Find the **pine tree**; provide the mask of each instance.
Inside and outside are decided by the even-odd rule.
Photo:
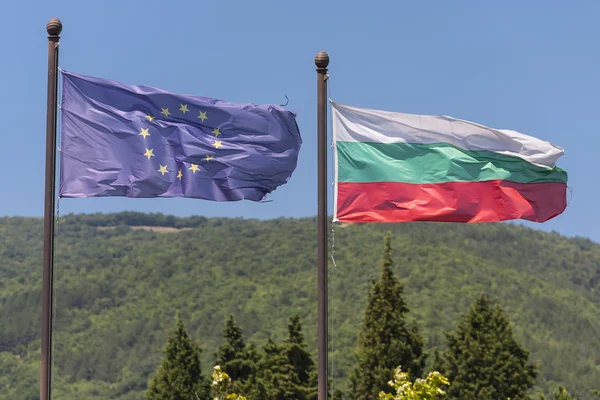
[[[560,386],[555,390],[554,395],[554,399],[557,400],[577,400],[580,398],[576,396],[572,398],[571,394],[566,390],[567,389],[561,386]]]
[[[467,314],[462,319],[456,332],[445,335],[448,349],[444,353],[437,355],[434,367],[450,379],[448,394],[450,399],[471,400],[487,399],[494,400],[513,400],[528,399],[527,392],[533,386],[537,373],[536,368],[528,363],[529,352],[521,347],[513,337],[512,329],[502,309],[498,305],[494,305],[482,294],[474,303]]]
[[[208,382],[203,378],[200,361],[201,350],[199,345],[192,341],[184,326],[181,315],[177,312],[177,322],[175,331],[170,334],[164,351],[165,358],[152,379],[146,394],[146,400],[188,400],[192,399],[209,400]]]
[[[215,355],[216,364],[229,376],[234,383],[234,388],[236,391],[243,392],[245,386],[250,378],[254,376],[256,371],[257,353],[254,346],[245,344],[241,328],[236,324],[232,315],[230,315],[223,332],[224,341],[218,349]]]
[[[573,396],[568,392],[566,388],[562,386],[558,386],[556,390],[553,393],[553,399],[556,400],[579,400],[579,396]],[[546,397],[544,395],[540,395],[540,400],[546,400]],[[592,390],[592,394],[594,394],[595,390]],[[598,398],[600,395],[597,394]]]
[[[350,396],[354,400],[369,400],[376,399],[380,390],[390,394],[392,389],[388,384],[394,373],[394,369],[400,365],[414,379],[422,377],[426,356],[423,351],[424,342],[415,323],[408,327],[404,317],[409,311],[404,298],[403,287],[392,271],[392,260],[391,239],[389,233],[385,239],[385,248],[383,260],[381,264],[381,276],[379,280],[373,282],[368,298],[368,303],[363,320],[362,331],[359,335],[355,366],[350,378],[351,384]]]
[[[299,316],[296,315],[291,317],[288,326],[288,337],[283,344],[283,351],[287,358],[287,362],[290,368],[292,386],[299,388],[297,400],[309,400],[317,398],[318,392],[317,378],[315,365],[310,354],[307,350]]]
[[[288,336],[281,345],[277,345],[270,337],[263,349],[264,354],[259,364],[259,373],[247,398],[269,400],[313,400],[317,398],[318,389],[317,384],[317,377],[314,363],[306,347],[299,317],[295,316],[290,319],[288,326]]]
[[[281,383],[289,381],[288,371],[286,367],[287,361],[281,347],[274,342],[269,336],[267,342],[263,347],[263,354],[259,362],[258,372],[252,381],[252,385],[247,398],[254,399],[275,400],[284,399],[285,393],[281,390],[282,386]]]

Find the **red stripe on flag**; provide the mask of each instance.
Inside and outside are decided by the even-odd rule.
[[[518,183],[500,180],[478,182],[453,182],[433,184],[415,184],[391,182],[350,183],[344,182],[338,183],[337,208],[337,219],[341,222],[398,222],[421,221],[459,222],[493,222],[516,219],[523,219],[538,222],[544,222],[563,212],[566,207],[566,183]]]

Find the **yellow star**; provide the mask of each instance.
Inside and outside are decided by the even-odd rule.
[[[191,164],[191,167],[188,169],[192,170],[192,171],[195,175],[195,172],[199,170],[199,169],[198,165],[194,164]]]
[[[160,166],[159,170],[157,171],[160,172],[164,177],[164,174],[169,172],[166,165],[164,166],[163,166],[159,164]]]
[[[219,129],[220,128],[214,128],[212,132],[214,135],[215,133],[215,137],[218,137],[221,133]]]
[[[144,156],[147,156],[149,160],[152,156],[155,156],[153,152],[153,149],[147,149],[146,147],[146,153],[145,151]]]
[[[215,142],[213,144],[214,147],[218,149],[218,148],[222,147],[222,142],[219,140],[215,140]]]
[[[154,117],[150,115],[147,115],[146,117],[151,123],[154,119]]]
[[[206,160],[207,162],[213,160],[214,158],[214,156],[210,156],[208,154],[205,158],[205,162]]]
[[[161,114],[164,114],[167,118],[170,114],[169,109],[167,108],[162,108],[162,110]]]
[[[150,136],[149,131],[148,133],[149,128],[147,129],[141,128],[141,133],[140,131],[139,135],[143,136],[144,140],[147,136]]]
[[[181,106],[179,110],[183,112],[185,116],[185,113],[189,111],[188,108],[188,106],[183,104],[180,104]]]
[[[208,119],[207,115],[206,117],[206,112],[204,112],[200,111],[200,115],[197,117],[200,118],[203,123],[205,119]]]
[[[178,170],[178,174],[177,177],[180,181],[182,178],[182,170]]]

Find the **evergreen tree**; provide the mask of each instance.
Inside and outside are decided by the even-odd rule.
[[[306,347],[299,317],[295,316],[290,319],[288,326],[288,336],[281,345],[276,344],[270,337],[263,349],[264,354],[259,364],[259,373],[248,395],[250,399],[277,400],[315,400],[318,394],[317,377],[314,363]]]
[[[451,381],[448,393],[450,399],[471,400],[489,399],[494,400],[513,400],[528,399],[527,392],[533,385],[537,374],[536,368],[528,363],[529,352],[521,347],[513,337],[512,329],[504,313],[498,305],[494,305],[482,294],[471,307],[467,315],[463,316],[456,333],[446,334],[448,351],[436,356],[435,367]]]
[[[573,396],[568,392],[566,388],[562,386],[558,386],[556,390],[553,393],[553,399],[556,400],[579,400],[579,396]],[[546,400],[546,396],[540,395],[540,400]]]
[[[383,260],[381,264],[381,276],[379,280],[372,282],[362,326],[362,331],[359,336],[354,369],[350,377],[351,386],[350,395],[353,400],[369,400],[376,399],[380,390],[391,394],[392,388],[387,384],[393,377],[395,368],[399,365],[414,379],[422,377],[426,356],[423,351],[424,342],[415,323],[410,326],[405,322],[405,316],[409,311],[404,298],[403,287],[392,271],[392,260],[391,239],[389,233],[385,239],[385,248]]]
[[[282,393],[282,387],[281,382],[285,382],[289,380],[285,366],[287,362],[281,347],[274,342],[269,336],[267,342],[263,348],[263,354],[258,365],[259,366],[256,378],[251,381],[252,383],[248,396],[251,399],[277,400],[286,398],[282,397],[287,393]]]
[[[576,396],[572,398],[571,394],[566,390],[567,389],[561,386],[560,386],[555,390],[554,395],[554,399],[557,400],[577,400],[580,398]]]
[[[224,341],[218,349],[215,355],[216,364],[229,376],[234,383],[234,389],[240,391],[246,383],[250,377],[255,375],[256,368],[257,354],[253,345],[248,346],[245,344],[241,328],[236,324],[232,315],[230,315],[223,332]]]
[[[177,323],[175,331],[170,334],[164,351],[165,358],[152,379],[146,393],[146,400],[188,400],[192,399],[209,400],[209,386],[202,374],[200,360],[201,350],[199,345],[192,341],[185,328],[180,314],[177,312]]]
[[[234,389],[243,394],[248,394],[252,392],[257,386],[260,375],[260,369],[261,355],[256,347],[253,343],[251,343],[246,345],[245,356],[245,360],[251,371],[246,378],[246,380],[241,382],[234,382]]]
[[[312,399],[317,399],[318,391],[317,377],[315,365],[310,354],[307,350],[299,316],[296,315],[291,317],[288,326],[288,337],[284,342],[282,347],[287,359],[291,384],[290,386],[297,389],[298,395],[297,400]]]

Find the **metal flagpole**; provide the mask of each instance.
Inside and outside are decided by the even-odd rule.
[[[55,200],[56,143],[57,106],[58,64],[58,49],[62,23],[58,18],[53,18],[47,23],[48,43],[48,80],[47,103],[46,150],[45,182],[44,221],[43,281],[42,286],[41,364],[40,389],[40,400],[50,400],[51,394],[52,307],[53,301],[53,266],[54,244]]]
[[[315,60],[317,75],[317,93],[318,103],[317,108],[318,120],[317,124],[318,132],[318,248],[318,270],[318,400],[327,400],[328,372],[327,374],[328,354],[327,336],[328,332],[327,324],[328,320],[327,261],[327,191],[328,187],[327,180],[327,90],[326,83],[329,60],[327,52],[321,51],[316,55]]]

